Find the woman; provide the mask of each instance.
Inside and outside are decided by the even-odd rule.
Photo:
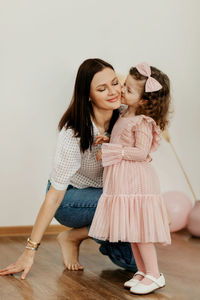
[[[102,177],[103,169],[101,163],[96,159],[96,155],[100,147],[101,137],[94,146],[95,136],[103,136],[110,133],[115,122],[119,114],[121,87],[112,66],[104,61],[99,59],[88,59],[80,65],[77,75],[71,104],[59,122],[59,134],[53,167],[47,189],[47,194],[39,212],[30,237],[27,241],[27,245],[25,250],[15,263],[0,271],[0,275],[6,275],[16,273],[23,271],[21,278],[24,279],[28,273],[34,261],[35,254],[44,233],[54,216],[62,224],[74,228],[69,231],[62,232],[58,237],[58,241],[61,248],[64,263],[67,269],[72,270],[79,270],[84,268],[78,261],[79,248],[80,244],[83,240],[88,238],[88,229],[92,221],[96,207],[102,191]],[[114,263],[134,272],[136,268],[134,259],[131,253],[131,249],[129,243],[113,243],[97,241],[101,244],[100,249],[101,253],[108,255]]]

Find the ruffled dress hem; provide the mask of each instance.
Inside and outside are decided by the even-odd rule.
[[[151,242],[154,243],[160,243],[164,245],[171,244],[171,240],[168,221],[168,217],[165,203],[162,195],[149,194],[143,195],[109,195],[103,194],[100,199],[98,204],[98,208],[95,213],[91,227],[90,226],[89,236],[102,240],[108,240],[111,242],[116,242],[120,241],[122,242],[145,243]]]

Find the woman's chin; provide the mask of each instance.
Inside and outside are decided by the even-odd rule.
[[[118,109],[121,105],[121,101],[119,101],[121,100],[117,101],[113,103],[112,104],[112,108],[113,110]]]

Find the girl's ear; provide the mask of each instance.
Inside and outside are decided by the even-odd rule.
[[[141,106],[142,105],[146,104],[148,100],[141,99],[140,102]]]
[[[141,99],[140,98],[139,104],[142,105],[146,104],[147,100]]]

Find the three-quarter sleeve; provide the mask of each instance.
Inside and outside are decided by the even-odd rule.
[[[50,181],[53,187],[57,190],[63,190],[67,189],[68,185],[69,185],[70,179],[77,171],[80,168],[81,164],[81,156],[79,144],[79,139],[73,136],[73,130],[71,129],[66,129],[63,127],[59,134],[55,153],[52,172],[51,171]]]
[[[152,124],[147,122],[144,119],[144,121],[137,125],[133,127],[133,132],[135,141],[134,146],[124,146],[121,144],[103,144],[102,147],[102,163],[104,167],[107,166],[115,164],[120,163],[122,159],[124,160],[141,161],[145,161],[150,151],[152,143]]]

